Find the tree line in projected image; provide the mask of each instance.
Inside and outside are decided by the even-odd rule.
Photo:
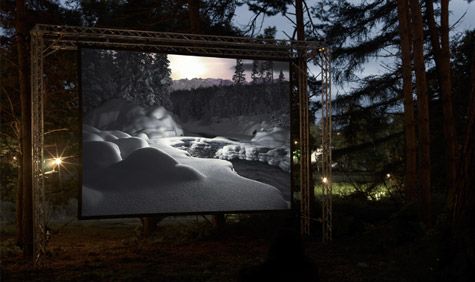
[[[235,71],[231,82],[207,85],[208,87],[199,86],[191,89],[173,90],[173,82],[171,76],[170,63],[166,54],[90,49],[82,49],[87,60],[83,62],[82,81],[87,95],[83,95],[82,100],[83,112],[87,112],[101,105],[105,101],[117,98],[122,99],[143,107],[162,106],[168,109],[173,108],[171,96],[171,92],[174,92],[173,99],[176,103],[181,102],[180,112],[184,117],[185,108],[195,118],[199,118],[196,108],[192,110],[193,105],[205,106],[212,111],[218,112],[221,106],[221,116],[243,113],[257,113],[261,110],[277,110],[288,103],[288,92],[288,79],[285,75],[283,69],[278,69],[279,73],[275,74],[273,61],[252,60],[252,70],[248,75],[251,81],[247,81],[243,59],[236,59]],[[245,88],[233,88],[233,86],[241,86]],[[271,105],[266,109],[261,105]],[[230,86],[223,90],[222,85]],[[230,100],[237,103],[229,103]],[[187,101],[190,97],[192,101]]]
[[[144,214],[231,211],[280,210],[290,208],[290,88],[286,76],[289,66],[288,62],[259,61],[202,57],[91,49],[81,49],[81,90],[83,109],[83,175],[81,215],[101,217]],[[191,79],[182,79],[184,73],[191,75]]]
[[[82,60],[82,79],[87,95],[83,95],[83,112],[86,112],[99,106],[105,101],[116,98],[123,99],[134,103],[140,106],[152,106],[161,105],[168,108],[171,107],[170,94],[170,88],[172,81],[170,76],[169,61],[166,55],[154,53],[114,51],[112,50],[82,49],[83,55],[88,60]]]
[[[204,88],[200,88],[192,90],[176,90],[171,97],[173,105],[179,105],[174,107],[173,112],[184,122],[191,120],[206,120],[213,117],[230,117],[238,115],[263,114],[270,113],[276,116],[288,114],[288,109],[281,107],[289,103],[289,98],[288,94],[289,88],[288,82],[283,82],[266,85],[262,84],[254,85],[253,84],[237,86],[231,86]]]

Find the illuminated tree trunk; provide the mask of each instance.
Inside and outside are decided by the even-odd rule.
[[[23,213],[23,190],[22,171],[23,167],[21,164],[18,169],[17,183],[16,204],[16,244],[21,247],[23,246],[23,219],[22,221]],[[20,156],[19,160],[22,160],[22,156]],[[21,147],[19,151],[22,151]]]
[[[22,172],[22,191],[17,194],[22,196],[21,204],[22,208],[22,240],[23,252],[25,256],[32,256],[33,252],[33,243],[32,192],[32,164],[31,121],[31,94],[29,90],[29,76],[27,39],[28,31],[26,24],[26,8],[24,0],[16,0],[16,18],[15,23],[18,60],[19,82],[19,89],[21,109],[21,140],[22,158],[21,162]]]
[[[416,201],[417,173],[417,151],[416,134],[414,114],[414,106],[412,92],[411,39],[409,27],[409,12],[407,0],[398,0],[398,10],[400,37],[401,38],[400,45],[402,57],[403,92],[404,110],[404,123],[405,145],[405,157],[406,161],[405,174],[405,188],[406,196],[409,201]]]
[[[427,16],[429,27],[432,48],[437,71],[441,97],[442,99],[444,137],[446,142],[447,157],[448,161],[447,166],[448,202],[450,208],[455,193],[458,156],[455,121],[453,110],[450,57],[449,32],[448,0],[441,0],[441,23],[440,34],[437,30],[432,0],[427,0],[426,6]]]
[[[430,149],[429,109],[427,90],[427,84],[424,54],[423,19],[422,20],[421,9],[419,0],[410,0],[410,12],[412,20],[413,32],[413,50],[414,66],[416,77],[417,106],[418,110],[418,130],[420,154],[419,168],[420,205],[422,218],[427,226],[431,227],[431,172]]]

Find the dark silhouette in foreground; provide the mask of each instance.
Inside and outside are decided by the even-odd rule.
[[[259,265],[245,268],[240,271],[239,281],[243,282],[264,281],[309,281],[316,282],[320,281],[318,271],[317,265],[305,256],[303,244],[297,227],[292,228],[288,226],[279,230],[271,244],[268,255],[267,260]]]

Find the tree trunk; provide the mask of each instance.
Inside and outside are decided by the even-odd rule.
[[[223,229],[226,223],[225,217],[224,214],[219,214],[217,215],[213,215],[212,218],[212,222],[215,229],[219,230],[219,231]]]
[[[32,207],[33,203],[32,194],[32,165],[31,122],[31,94],[29,88],[29,82],[28,51],[27,42],[28,30],[26,26],[26,8],[24,0],[16,0],[16,18],[15,23],[18,60],[19,82],[19,88],[21,108],[21,137],[22,159],[21,163],[22,169],[22,201],[23,207],[22,216],[23,238],[23,251],[25,256],[33,256],[33,211]]]
[[[307,179],[304,179],[304,173],[300,174],[301,182],[301,189],[305,189],[303,183],[307,182],[309,187],[308,199],[309,217],[314,219],[316,211],[315,204],[314,186],[312,174],[312,170],[310,168],[310,153],[302,148],[306,146],[307,150],[310,147],[308,143],[305,146],[304,142],[310,142],[309,141],[309,125],[305,128],[302,128],[300,134],[300,141],[302,157],[300,166],[303,166],[306,162],[307,172]],[[297,41],[305,41],[305,28],[303,4],[303,0],[295,0],[296,26]],[[301,72],[299,84],[299,88],[307,89],[307,61],[305,55],[305,51],[301,50],[298,50],[298,72]],[[301,107],[305,110],[300,113],[300,123],[305,123],[308,125],[310,121],[309,119],[310,113],[308,107],[308,94],[305,90],[304,96],[299,98],[299,101],[303,103],[307,103],[307,105]],[[312,232],[312,227],[310,221],[310,232]],[[301,216],[306,216],[308,215],[302,214]],[[301,191],[301,195],[303,195],[303,191]],[[303,154],[307,155],[305,158]],[[302,198],[301,201],[306,200]],[[304,219],[305,221],[310,219]]]
[[[143,217],[142,219],[141,217],[142,225],[142,235],[144,238],[148,238],[149,237],[156,231],[159,220],[157,218],[153,217]]]
[[[446,144],[447,166],[447,173],[448,199],[449,209],[453,200],[455,192],[458,156],[457,136],[454,117],[452,97],[451,74],[450,58],[449,31],[448,0],[441,0],[441,26],[440,33],[437,32],[432,0],[427,0],[427,17],[429,26],[431,42],[438,78],[443,110],[443,127]],[[439,36],[442,47],[439,45]]]
[[[450,281],[473,281],[475,278],[475,272],[472,267],[475,261],[475,247],[473,239],[475,236],[475,193],[474,189],[475,185],[475,147],[474,149],[475,141],[475,50],[472,56],[472,65],[471,69],[472,85],[471,94],[467,113],[468,117],[465,133],[465,138],[462,152],[459,163],[457,182],[457,188],[454,195],[454,203],[452,206],[451,235],[451,241],[449,247],[449,256],[447,260],[449,263],[449,277]]]
[[[201,32],[200,19],[199,8],[200,10],[200,0],[188,0],[189,22],[190,20],[190,32],[196,34],[197,34]]]
[[[405,154],[406,161],[405,172],[405,193],[408,200],[412,202],[416,200],[417,176],[417,149],[416,134],[414,114],[414,106],[412,92],[412,71],[411,48],[411,39],[409,27],[409,9],[407,0],[397,0],[398,8],[399,26],[401,43],[402,65],[403,87],[404,113]]]
[[[419,0],[410,0],[411,6],[411,15],[413,27],[413,48],[414,66],[416,77],[417,106],[418,110],[418,129],[420,152],[419,172],[420,200],[421,215],[422,219],[428,227],[431,227],[431,173],[430,150],[429,106],[427,91],[427,83],[424,56],[424,48],[423,23],[420,4]]]
[[[23,191],[22,170],[23,166],[21,164],[18,169],[17,183],[16,202],[16,243],[21,249],[23,246],[23,219],[22,221],[23,213]],[[22,161],[22,156],[20,156],[19,160],[21,159]],[[22,151],[21,147],[20,148],[20,152]],[[20,142],[20,146],[21,146],[21,141]]]

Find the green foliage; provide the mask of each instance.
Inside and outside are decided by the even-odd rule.
[[[401,78],[399,66],[397,62],[399,38],[398,20],[396,9],[396,1],[382,0],[357,2],[344,0],[331,2],[314,6],[313,15],[321,21],[317,26],[322,32],[332,51],[332,77],[337,84],[347,89],[344,93],[339,93],[332,102],[334,111],[333,119],[334,131],[333,145],[334,175],[348,175],[365,180],[357,185],[365,185],[372,190],[383,185],[387,173],[402,179],[404,159],[403,125],[401,93]],[[378,57],[388,57],[395,64],[387,66],[379,75],[370,75],[362,78],[358,76],[367,63]],[[317,93],[320,86],[319,81],[309,78],[311,91]],[[317,112],[321,106],[318,102],[312,107],[312,112]],[[362,186],[361,191],[367,190]],[[348,82],[353,82],[350,87]]]
[[[332,183],[332,194],[336,197],[342,197],[367,199],[369,201],[377,201],[386,200],[391,198],[394,200],[399,200],[400,195],[399,186],[394,183],[398,180],[391,179],[387,179],[384,183],[376,185],[372,185],[371,183],[359,183],[355,182],[349,183],[342,182]],[[322,189],[318,184],[315,188],[315,195],[318,199],[322,194]]]

